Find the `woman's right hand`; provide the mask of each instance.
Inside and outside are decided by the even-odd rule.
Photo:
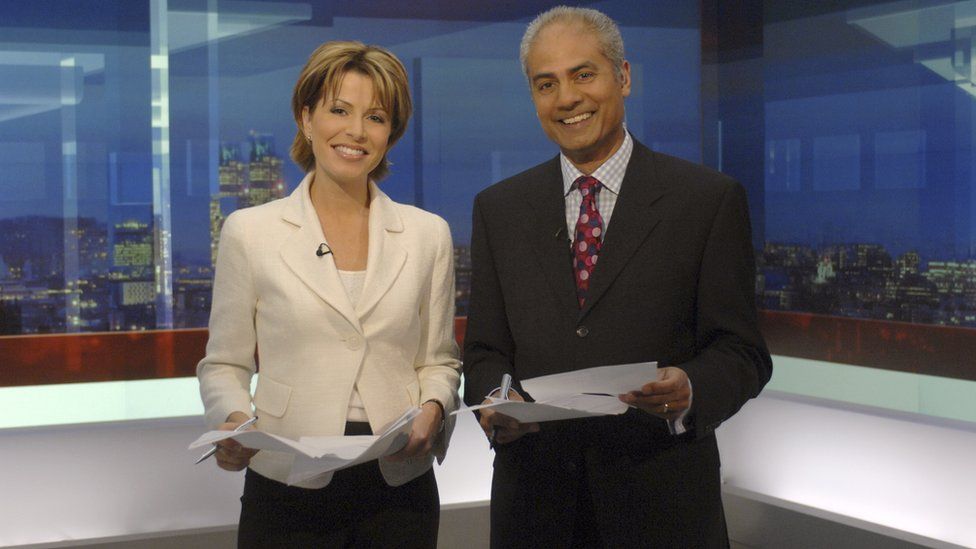
[[[244,447],[234,439],[229,438],[217,442],[218,449],[215,455],[218,466],[223,469],[230,471],[240,471],[248,466],[251,459],[259,450]],[[250,418],[248,415],[242,412],[233,412],[228,416],[227,421],[218,427],[219,430],[233,430]]]

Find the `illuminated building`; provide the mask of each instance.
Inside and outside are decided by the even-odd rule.
[[[221,196],[239,196],[244,191],[246,180],[245,166],[240,160],[239,148],[236,144],[230,143],[221,143],[220,150],[220,157],[218,179],[219,177],[219,192]]]
[[[282,173],[282,160],[274,155],[274,140],[273,136],[251,132],[249,140],[251,146],[250,161],[248,165],[247,188],[245,203],[239,207],[243,207],[259,205],[284,196],[285,188]]]
[[[114,225],[112,252],[112,264],[110,278],[113,284],[113,306],[109,322],[111,330],[137,330],[155,328],[154,238],[152,229],[145,223],[133,219]]]
[[[220,162],[218,170],[219,189],[218,193],[210,197],[209,222],[211,241],[211,262],[213,266],[216,262],[216,256],[219,245],[219,235],[224,221],[229,214],[237,209],[259,205],[285,196],[287,190],[283,177],[282,159],[275,156],[275,142],[273,136],[252,131],[247,142],[249,151],[247,164],[241,161],[241,145],[231,142],[222,142],[220,148]]]

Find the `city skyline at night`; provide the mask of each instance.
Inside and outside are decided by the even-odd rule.
[[[353,38],[388,46],[407,67],[415,109],[403,138],[388,152],[392,174],[379,185],[394,200],[422,207],[447,219],[455,239],[458,314],[465,315],[470,273],[470,214],[473,195],[492,183],[552,157],[558,152],[539,127],[514,48],[535,8],[511,8],[507,14],[482,14],[477,21],[403,18],[398,26],[385,25],[356,8],[336,18],[335,7],[254,5],[267,16],[245,28],[223,23],[237,20],[234,5],[219,6],[218,38],[198,28],[161,25],[161,16],[176,21],[210,9],[184,2],[162,15],[133,3],[111,3],[110,15],[84,22],[66,43],[63,32],[32,15],[36,8],[14,10],[11,20],[24,27],[23,44],[0,61],[24,106],[0,104],[0,224],[0,317],[8,333],[58,333],[195,328],[206,326],[220,227],[230,212],[288,195],[304,176],[286,152],[297,133],[288,98],[302,62],[325,39]],[[632,93],[626,102],[628,131],[655,150],[708,164],[738,179],[746,189],[752,214],[757,262],[757,305],[766,310],[943,326],[973,327],[972,266],[976,253],[976,157],[972,156],[974,96],[928,61],[936,49],[900,44],[871,22],[839,10],[813,17],[770,19],[763,26],[758,49],[738,52],[744,57],[718,64],[703,48],[701,20],[694,6],[659,2],[653,18],[630,2],[610,2],[603,6],[611,16],[634,22],[622,28],[632,71]],[[166,27],[170,44],[163,50],[152,34]],[[850,259],[864,256],[871,268]]]

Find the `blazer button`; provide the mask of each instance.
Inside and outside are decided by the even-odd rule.
[[[586,338],[589,333],[589,329],[585,326],[579,326],[576,330],[576,335],[580,338]]]
[[[357,335],[353,335],[346,340],[347,347],[351,350],[357,350],[361,348],[363,342],[361,337]]]

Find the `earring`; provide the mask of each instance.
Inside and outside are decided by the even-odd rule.
[[[312,142],[312,138],[310,134],[305,134],[305,137],[308,143],[310,143]]]

